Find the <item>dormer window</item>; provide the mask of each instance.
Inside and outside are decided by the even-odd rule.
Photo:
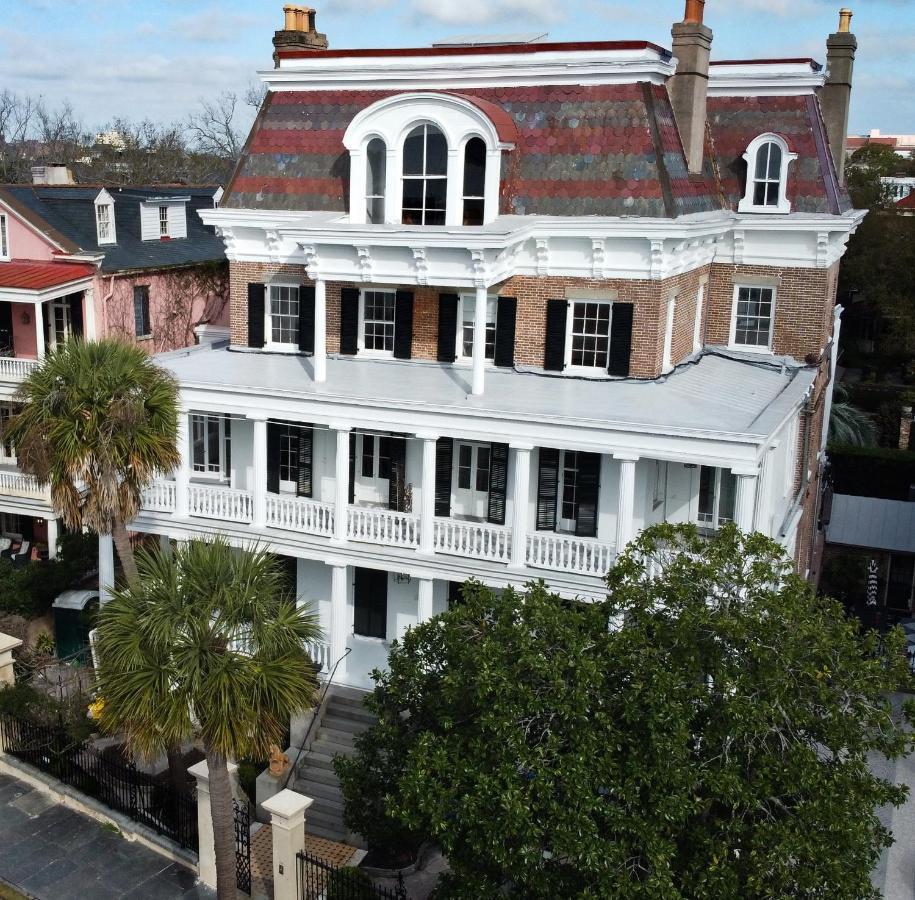
[[[162,205],[158,208],[159,218],[159,233],[160,237],[169,237],[169,225],[168,206]]]
[[[403,188],[402,223],[409,225],[446,225],[448,147],[442,132],[434,126],[426,124],[414,128],[407,137],[403,149]]]
[[[140,203],[141,236],[143,241],[169,239],[181,239],[187,237],[187,225],[186,204],[191,197],[153,197]]]
[[[95,206],[97,233],[97,241],[99,245],[111,244],[116,242],[113,198],[106,190],[102,190],[95,200]]]
[[[464,155],[463,190],[463,225],[482,225],[484,221],[486,154],[485,142],[481,138],[473,137],[466,143]]]
[[[788,165],[797,158],[797,154],[791,152],[785,140],[777,134],[763,134],[752,141],[744,155],[747,166],[747,177],[745,193],[738,206],[738,212],[790,213],[790,203],[787,197],[787,175]]]
[[[381,138],[374,138],[368,144],[366,154],[366,222],[370,224],[381,224],[385,222],[386,164],[386,144]]]

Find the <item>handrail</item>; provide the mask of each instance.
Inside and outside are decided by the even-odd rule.
[[[319,693],[319,698],[313,707],[314,713],[298,749],[294,763],[290,767],[286,780],[284,783],[284,788],[288,788],[289,780],[296,769],[315,722],[318,718],[318,714],[323,704],[328,688],[332,682],[338,666],[352,651],[352,647],[347,647],[344,653],[336,661],[322,689]]]

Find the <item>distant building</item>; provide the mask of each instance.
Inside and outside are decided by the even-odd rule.
[[[846,149],[849,154],[870,144],[884,145],[891,148],[900,156],[908,159],[915,158],[915,135],[883,135],[879,129],[873,129],[866,135],[848,136],[846,140]]]

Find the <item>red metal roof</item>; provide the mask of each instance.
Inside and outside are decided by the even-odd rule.
[[[915,209],[915,192],[913,192],[896,202],[897,208],[910,209]]]
[[[94,265],[74,263],[16,260],[9,262],[0,262],[0,288],[39,291],[91,277],[95,274],[96,270]]]

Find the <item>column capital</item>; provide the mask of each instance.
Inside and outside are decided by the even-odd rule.
[[[268,419],[268,415],[260,410],[255,412],[246,412],[245,418],[251,421],[265,421]]]
[[[756,467],[735,467],[731,469],[731,473],[738,478],[757,478],[759,475],[759,469]]]
[[[348,423],[344,423],[337,421],[333,421],[328,424],[329,429],[339,432],[348,432],[353,430],[353,426]]]
[[[529,452],[535,449],[534,444],[519,442],[510,442],[509,445],[510,449],[516,451]]]
[[[639,461],[640,457],[639,455],[631,452],[619,451],[612,454],[613,458],[622,462],[635,462]]]
[[[428,431],[418,431],[413,434],[415,439],[426,441],[436,441],[442,436],[436,432]]]

